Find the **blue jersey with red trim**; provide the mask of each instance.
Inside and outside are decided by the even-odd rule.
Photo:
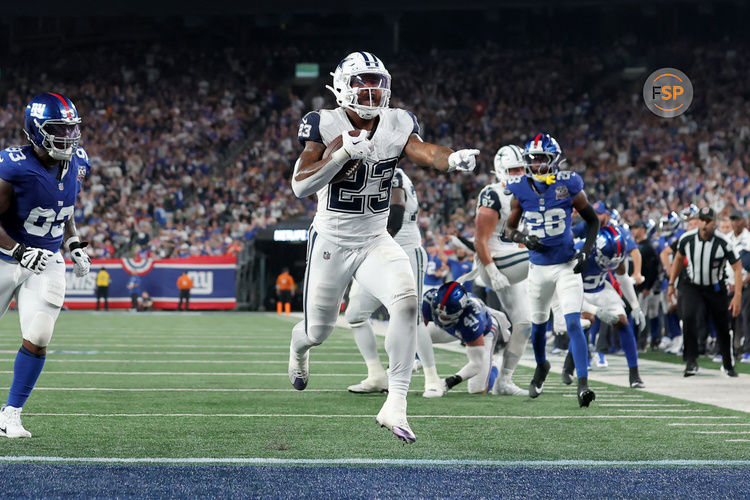
[[[506,189],[517,198],[524,213],[525,224],[528,229],[528,234],[537,236],[546,247],[543,252],[529,251],[529,260],[534,265],[551,265],[569,262],[575,254],[571,218],[573,206],[572,200],[583,188],[583,182],[580,176],[570,171],[561,171],[554,175],[554,181],[550,184],[534,180],[526,175],[511,177],[506,184]]]
[[[11,206],[0,217],[0,223],[5,231],[16,241],[30,247],[42,248],[55,252],[61,249],[64,233],[64,225],[74,214],[76,200],[84,179],[90,171],[89,159],[84,149],[78,146],[70,162],[62,162],[57,166],[48,168],[41,164],[35,155],[32,146],[10,147],[0,152],[0,179],[10,183],[15,194]],[[0,258],[13,259],[0,253]]]
[[[491,332],[494,326],[494,322],[492,317],[487,308],[481,300],[472,294],[468,294],[469,299],[466,306],[455,323],[448,325],[442,324],[433,312],[439,305],[437,299],[437,289],[428,290],[424,295],[422,305],[422,313],[425,324],[432,322],[451,335],[466,343],[472,342],[482,336]]]

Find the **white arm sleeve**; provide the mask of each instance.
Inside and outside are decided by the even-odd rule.
[[[300,181],[296,180],[296,175],[299,164],[299,158],[295,164],[294,173],[292,179],[292,189],[295,195],[299,198],[310,196],[314,194],[323,187],[328,184],[350,158],[347,152],[342,148],[333,153],[327,164],[316,173]]]
[[[464,380],[474,376],[479,372],[484,361],[485,353],[488,347],[484,345],[480,346],[472,346],[466,345],[466,352],[469,362],[456,373]]]
[[[639,303],[635,292],[632,278],[626,274],[616,274],[616,278],[620,284],[623,295],[630,305],[634,309],[639,307]]]

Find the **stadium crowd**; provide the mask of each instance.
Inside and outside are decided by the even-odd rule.
[[[20,127],[25,101],[37,92],[55,88],[74,98],[84,119],[83,144],[95,165],[75,216],[96,257],[212,255],[235,252],[261,228],[290,217],[313,214],[314,199],[296,200],[288,184],[299,146],[295,139],[299,119],[309,109],[334,106],[322,83],[304,102],[289,89],[292,64],[302,59],[329,61],[340,56],[329,48],[304,54],[294,48],[202,49],[188,45],[176,52],[153,45],[112,50],[99,48],[75,56],[84,67],[71,73],[65,55],[51,55],[47,72],[39,74],[36,65],[19,63],[6,79],[0,103],[0,146],[24,143]],[[408,108],[417,115],[424,140],[456,147],[476,147],[482,151],[476,177],[445,177],[428,170],[407,168],[417,188],[422,208],[420,222],[427,236],[459,233],[472,238],[475,195],[491,179],[492,158],[500,144],[524,142],[537,130],[550,131],[562,145],[569,168],[583,174],[589,196],[619,210],[625,222],[658,217],[689,203],[712,206],[721,213],[747,208],[750,183],[744,167],[750,163],[750,102],[740,96],[747,94],[750,84],[736,75],[748,73],[748,62],[740,56],[743,48],[726,40],[700,45],[683,68],[697,86],[713,92],[698,92],[689,112],[674,120],[657,119],[639,102],[641,77],[625,79],[621,61],[650,60],[649,48],[625,40],[616,43],[606,51],[590,48],[504,49],[489,42],[479,50],[400,55],[385,60],[394,78],[391,106]],[[692,51],[678,43],[673,51]]]

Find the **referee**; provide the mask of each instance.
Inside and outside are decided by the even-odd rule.
[[[739,316],[741,307],[742,285],[741,264],[731,244],[724,236],[716,232],[715,211],[709,207],[703,207],[699,213],[699,227],[683,234],[679,241],[669,276],[668,299],[676,295],[675,282],[684,266],[687,265],[687,283],[681,283],[679,300],[684,302],[683,310],[685,314],[683,325],[684,347],[684,358],[687,363],[684,376],[688,377],[698,373],[698,334],[696,326],[701,323],[699,315],[707,312],[713,320],[723,363],[722,372],[731,377],[737,377],[732,350],[732,343],[729,332],[729,309],[733,317]],[[735,277],[735,292],[730,303],[724,279],[725,260],[730,263]]]

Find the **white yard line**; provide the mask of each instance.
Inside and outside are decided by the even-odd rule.
[[[750,423],[721,423],[707,422],[705,423],[668,423],[668,426],[710,426],[714,427],[715,426],[750,426]]]
[[[140,363],[145,364],[265,364],[273,364],[288,365],[288,360],[197,360],[193,359],[183,360],[141,360],[119,359],[68,359],[52,357],[46,360],[46,365],[53,363],[119,363],[136,364]],[[319,365],[335,364],[340,365],[363,365],[362,361],[317,361],[311,360],[311,366]]]
[[[698,434],[750,434],[750,431],[696,431],[693,433]]]
[[[244,418],[318,418],[322,419],[345,418],[374,418],[374,414],[250,414],[218,413],[214,414],[192,413],[63,413],[41,412],[24,412],[25,416],[90,417],[115,417],[138,418],[167,417],[225,418],[229,417]],[[580,419],[588,420],[625,419],[660,419],[665,417],[656,415],[563,415],[528,416],[522,415],[473,415],[438,414],[434,415],[409,415],[409,419],[456,419],[479,420],[522,420],[526,419],[551,420]],[[669,418],[691,419],[695,418],[708,419],[736,419],[736,416],[711,417],[701,416],[677,416]]]
[[[220,457],[214,458],[192,457],[177,458],[167,457],[62,457],[40,456],[0,456],[0,462],[86,463],[122,463],[129,464],[136,463],[159,464],[226,464],[249,465],[313,465],[324,466],[328,465],[421,466],[473,466],[496,467],[625,467],[638,466],[642,467],[703,466],[750,466],[750,460],[668,460],[636,461],[560,460],[520,460],[516,461],[452,459],[448,460],[432,459],[392,459],[358,458],[323,459],[293,458],[286,459],[270,458]]]
[[[646,412],[701,412],[703,413],[712,411],[708,409],[693,409],[689,408],[683,409],[625,409],[621,408],[617,411],[624,412],[637,412],[641,413]],[[625,406],[631,406],[630,404]]]
[[[728,439],[724,441],[727,442],[750,442],[750,439]]]

